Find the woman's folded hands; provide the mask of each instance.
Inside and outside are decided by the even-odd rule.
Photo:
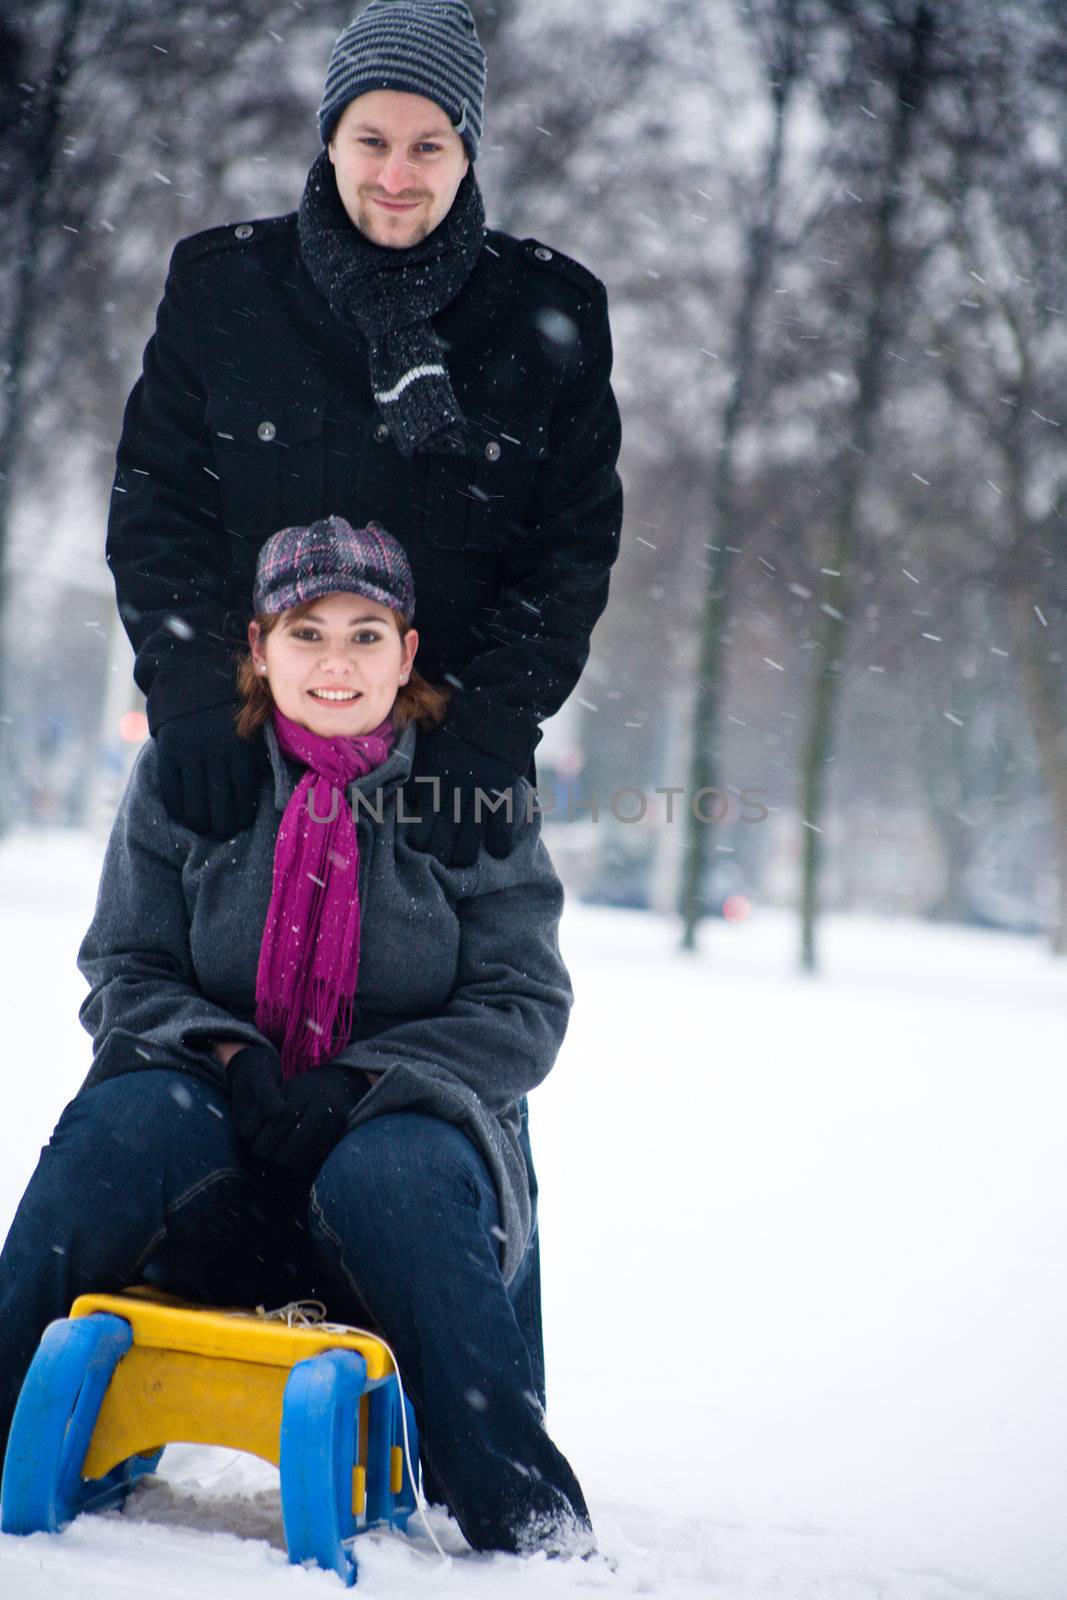
[[[259,1161],[288,1169],[310,1181],[347,1128],[349,1116],[372,1086],[361,1072],[328,1062],[284,1082],[281,1059],[272,1045],[253,1044],[243,1047],[231,1057],[228,1070],[233,1119],[239,1138]]]

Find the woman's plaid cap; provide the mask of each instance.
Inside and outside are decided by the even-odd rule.
[[[276,615],[304,602],[334,592],[357,593],[401,613],[409,624],[413,619],[415,602],[413,576],[405,553],[399,542],[374,521],[356,530],[344,517],[332,515],[305,526],[290,526],[275,533],[261,546],[252,597],[256,614]]]

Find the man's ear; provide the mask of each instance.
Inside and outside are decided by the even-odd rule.
[[[326,147],[331,164],[335,164],[334,145],[335,141],[332,137]]]

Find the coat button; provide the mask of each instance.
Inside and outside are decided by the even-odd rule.
[[[499,443],[494,440],[490,440],[485,447],[485,455],[488,460],[492,462],[499,460],[501,453],[501,448]]]
[[[276,435],[276,427],[274,423],[268,420],[264,420],[258,425],[257,434],[261,441],[268,442],[274,439]]]
[[[383,443],[390,439],[390,431],[388,426],[385,422],[380,422],[374,427],[373,436],[376,442]]]
[[[248,224],[242,224],[235,227],[234,232],[237,239],[242,240],[246,240],[252,237],[254,231],[252,226]]]
[[[545,246],[537,246],[534,252],[536,258],[541,261],[546,262],[553,260],[553,252]]]

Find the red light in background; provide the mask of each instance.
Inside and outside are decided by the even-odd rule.
[[[119,735],[125,742],[136,743],[142,743],[148,736],[149,731],[146,714],[138,711],[128,711],[120,718],[118,727]]]
[[[739,922],[747,919],[751,913],[751,904],[745,896],[739,894],[735,894],[728,897],[724,902],[722,908],[723,919],[730,922]]]

